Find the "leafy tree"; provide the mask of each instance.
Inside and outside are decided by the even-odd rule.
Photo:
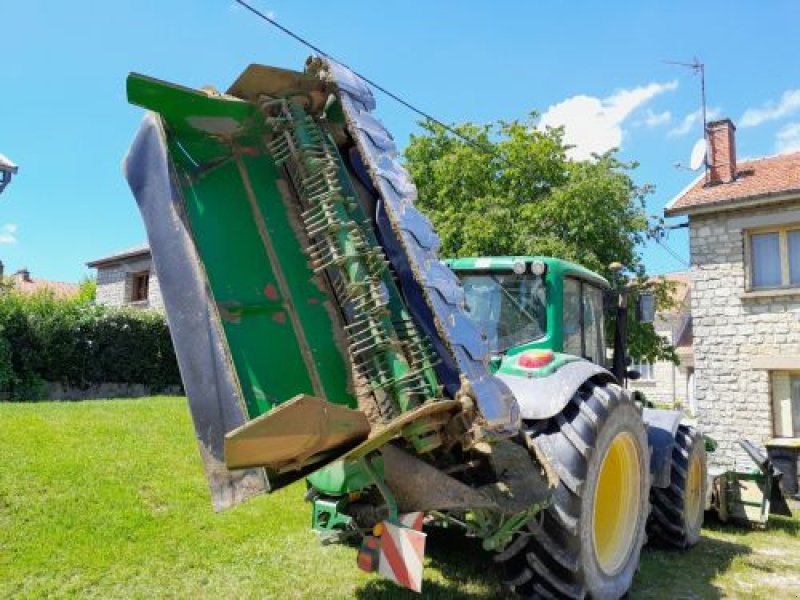
[[[96,278],[92,276],[85,276],[80,282],[77,297],[79,302],[84,303],[90,303],[96,301],[96,291],[97,287]]]
[[[583,161],[569,160],[561,128],[535,129],[536,113],[532,113],[526,121],[505,121],[484,125],[466,123],[454,126],[470,143],[451,135],[441,127],[430,123],[421,123],[425,133],[412,136],[405,153],[407,166],[417,185],[420,194],[416,205],[431,218],[442,240],[441,255],[455,257],[490,255],[549,255],[574,261],[605,276],[614,285],[634,283],[630,301],[635,301],[636,291],[646,289],[655,293],[659,311],[671,307],[670,284],[661,280],[647,279],[639,249],[647,234],[648,224],[644,202],[653,189],[650,185],[636,186],[629,174],[638,164],[621,162],[613,151]],[[636,359],[677,361],[672,345],[654,332],[652,324],[642,324],[631,318],[629,324],[629,350]],[[625,265],[626,271],[618,275],[608,268],[615,261]]]

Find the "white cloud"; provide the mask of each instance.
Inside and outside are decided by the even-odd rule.
[[[765,122],[779,119],[800,111],[800,89],[794,90],[787,90],[777,102],[773,101],[769,101],[763,104],[761,108],[752,108],[745,111],[740,120],[740,126],[745,127],[755,127]]]
[[[677,89],[678,85],[677,81],[661,83],[654,83],[630,89],[623,89],[605,98],[583,95],[577,95],[549,107],[543,114],[537,127],[543,129],[549,126],[553,127],[564,126],[564,142],[574,146],[569,153],[571,158],[580,160],[590,158],[593,153],[600,154],[621,145],[623,134],[622,124],[633,112],[660,94]]]
[[[657,127],[670,122],[672,115],[670,111],[668,110],[658,113],[655,112],[650,109],[647,109],[644,120],[644,124],[648,127]]]
[[[7,224],[0,227],[0,244],[15,244],[17,241],[16,235],[17,229],[17,224]]]
[[[700,123],[702,116],[701,110],[699,109],[684,116],[680,123],[668,131],[667,137],[678,137],[686,135],[695,127],[698,134],[702,135],[702,127],[700,127]],[[712,108],[707,110],[706,120],[712,120],[718,117],[721,112],[719,108]]]
[[[778,153],[786,153],[800,150],[800,122],[794,122],[786,125],[779,130],[776,135],[775,147]]]

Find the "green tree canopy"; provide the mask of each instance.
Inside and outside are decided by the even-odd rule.
[[[417,185],[419,193],[417,206],[431,218],[442,240],[441,255],[451,257],[502,255],[547,255],[571,260],[600,273],[615,284],[624,276],[637,282],[636,289],[655,291],[658,308],[662,310],[671,306],[670,284],[661,280],[648,279],[639,249],[647,234],[648,224],[644,201],[653,189],[651,185],[635,186],[630,174],[637,164],[621,162],[613,150],[589,160],[570,160],[561,128],[538,130],[535,126],[536,114],[532,113],[528,120],[478,125],[466,122],[454,128],[472,143],[459,139],[435,124],[421,123],[425,133],[412,136],[405,153],[407,166]],[[654,332],[653,325],[636,323],[631,319],[629,326],[630,352],[635,358],[676,360],[673,347]],[[620,262],[627,268],[624,275],[615,274],[608,267],[613,262]]]

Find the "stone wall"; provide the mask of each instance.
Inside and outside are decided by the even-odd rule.
[[[769,225],[795,223],[800,203],[794,205],[690,216],[690,240],[692,271],[692,305],[696,394],[700,428],[719,442],[718,451],[709,457],[716,466],[752,468],[752,463],[735,443],[742,437],[760,445],[773,436],[773,418],[771,409],[770,372],[800,367],[800,292],[783,290],[748,292],[746,286],[745,240],[748,229]],[[798,367],[791,367],[796,359]]]
[[[52,401],[71,401],[101,399],[134,398],[158,395],[179,395],[184,394],[181,386],[173,385],[159,390],[155,390],[148,386],[141,384],[104,383],[90,386],[86,388],[81,388],[65,386],[59,383],[46,382],[45,399]]]
[[[145,308],[154,308],[163,311],[163,302],[157,277],[152,268],[152,260],[148,257],[133,259],[98,267],[97,278],[97,292],[96,299],[97,303],[117,307],[129,305]],[[131,303],[133,275],[144,271],[150,271],[148,295],[148,302]]]

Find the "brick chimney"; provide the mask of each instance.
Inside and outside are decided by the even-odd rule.
[[[708,144],[708,153],[707,157],[708,169],[708,182],[714,184],[732,182],[736,177],[737,170],[736,163],[735,126],[729,118],[710,122],[706,125],[706,133]]]
[[[16,282],[20,283],[25,282],[31,282],[30,273],[26,267],[17,271],[14,275]]]

